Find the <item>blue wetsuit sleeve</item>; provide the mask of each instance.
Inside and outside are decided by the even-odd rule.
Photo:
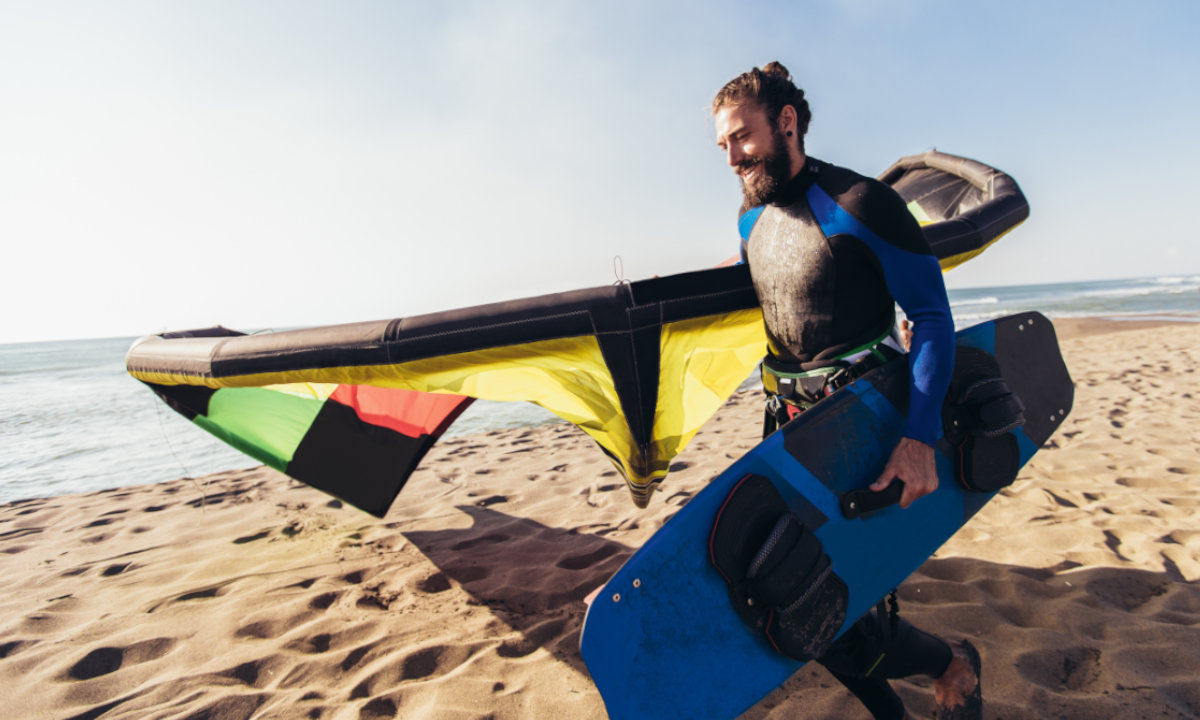
[[[910,373],[910,390],[909,411],[903,435],[932,445],[936,441],[940,424],[942,403],[949,384],[954,362],[954,328],[940,266],[934,256],[913,254],[895,248],[886,259],[880,258],[889,290],[912,323],[912,341],[908,358]]]
[[[875,230],[840,206],[820,187],[814,186],[808,194],[810,205],[827,236],[844,233],[857,237],[878,259],[889,291],[913,323],[913,335],[909,354],[910,382],[909,410],[903,435],[933,445],[940,429],[941,407],[949,384],[954,362],[954,327],[940,266],[914,217],[909,213],[900,197],[888,188],[872,181],[857,198],[857,208],[863,216],[871,218]]]

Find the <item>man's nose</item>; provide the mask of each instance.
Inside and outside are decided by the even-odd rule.
[[[727,161],[728,165],[735,167],[745,158],[744,154],[739,148],[732,144],[730,144],[727,149]]]

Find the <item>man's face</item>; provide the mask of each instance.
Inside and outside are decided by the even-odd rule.
[[[726,154],[728,163],[739,176],[747,205],[752,207],[772,202],[781,187],[790,179],[790,159],[783,134],[769,122],[764,109],[754,103],[738,105],[724,105],[715,115],[717,144]]]

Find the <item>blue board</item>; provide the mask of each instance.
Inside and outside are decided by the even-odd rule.
[[[718,511],[737,481],[751,473],[769,478],[797,515],[814,531],[850,593],[843,631],[919,567],[994,495],[964,491],[954,480],[950,445],[940,440],[936,452],[939,488],[904,510],[895,505],[848,521],[838,505],[844,492],[864,488],[876,479],[901,435],[908,390],[907,366],[902,358],[863,376],[776,432],[728,468],[666,523],[609,581],[589,608],[581,639],[582,656],[613,720],[640,718],[733,718],[748,709],[799,669],[803,664],[774,651],[762,635],[743,624],[731,607],[727,586],[709,560],[708,538]],[[1006,381],[1026,406],[1026,425],[1016,431],[1023,466],[1069,413],[1074,391],[1049,320],[1037,313],[1023,313],[978,325],[958,333],[957,344],[982,348],[994,354]]]

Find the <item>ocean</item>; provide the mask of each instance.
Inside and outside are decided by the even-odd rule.
[[[176,414],[124,371],[124,355],[135,338],[110,338],[0,345],[0,502],[150,483],[257,465],[256,461],[224,445]],[[950,290],[951,309],[960,328],[994,317],[1036,309],[1051,317],[1153,318],[1200,322],[1200,275]],[[450,436],[559,422],[555,416],[532,404],[475,402],[446,433]],[[753,386],[758,381],[752,376],[745,385]]]

